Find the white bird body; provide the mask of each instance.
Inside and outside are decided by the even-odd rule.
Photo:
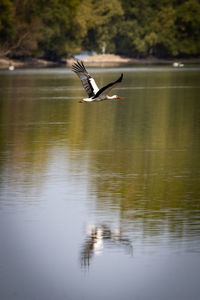
[[[100,96],[94,99],[92,98],[83,98],[83,101],[88,102],[99,101],[106,100],[119,99],[123,99],[122,97],[118,97],[117,95],[110,96],[106,95],[107,96],[102,95],[100,98]]]
[[[174,62],[173,65],[173,67],[184,67],[184,64],[180,62]]]
[[[77,74],[80,79],[82,83],[84,88],[88,94],[88,98],[84,98],[84,99],[80,101],[81,103],[98,101],[116,99],[123,99],[123,98],[116,95],[110,96],[108,96],[108,94],[112,88],[114,88],[117,84],[121,82],[123,77],[123,73],[115,82],[113,82],[100,89],[98,87],[94,79],[90,76],[85,67],[82,61],[77,60],[72,66],[72,71],[73,71]]]
[[[12,71],[16,68],[12,65],[11,66],[10,64],[8,69],[11,71]]]

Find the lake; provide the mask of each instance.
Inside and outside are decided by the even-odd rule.
[[[78,103],[82,98],[86,96],[78,77],[67,68],[5,71],[0,71],[0,274],[0,300],[81,300],[111,300],[196,300],[200,293],[200,86],[200,69],[197,65],[176,69],[168,66],[146,67],[133,67],[105,68],[88,68],[100,87],[115,80],[123,73],[124,77],[123,82],[112,92],[125,98],[121,100],[113,100],[96,103]]]

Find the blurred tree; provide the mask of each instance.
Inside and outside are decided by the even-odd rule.
[[[8,0],[1,0],[0,3],[0,41],[3,42],[7,41],[9,37],[13,35],[14,30],[13,29],[14,25],[13,23],[14,7],[12,1]]]
[[[87,16],[86,15],[87,25],[87,32],[85,37],[83,41],[83,46],[87,49],[93,51],[102,52],[102,50],[110,52],[115,52],[115,47],[114,38],[117,33],[117,24],[121,22],[121,20],[123,13],[122,7],[120,1],[116,0],[83,0],[83,5],[88,7]]]
[[[14,6],[11,0],[1,0],[0,3],[0,55],[3,55],[7,49],[8,48],[9,40],[10,39],[12,39],[15,33],[13,15],[14,17]]]
[[[178,54],[178,50],[176,36],[176,30],[175,26],[176,14],[175,10],[172,6],[169,1],[168,5],[162,6],[157,12],[154,19],[151,24],[151,29],[153,34],[154,33],[156,37],[152,45],[152,54],[158,57],[171,56],[175,56]]]
[[[74,20],[76,16],[76,12],[82,0],[46,0],[40,0],[39,3],[40,12],[40,16],[44,25],[43,30],[43,35],[44,37],[40,43],[40,47],[43,52],[44,57],[50,59],[58,59],[64,56],[71,55],[75,53],[79,48],[78,46],[79,42],[78,38],[80,33],[75,31],[75,24]]]
[[[8,0],[1,0],[2,14],[0,14],[0,24],[3,24],[0,28],[2,45],[1,49],[2,49],[1,53],[5,55],[15,57],[42,56],[48,59],[56,60],[61,58],[63,56],[71,55],[77,50],[78,34],[76,39],[76,34],[73,29],[74,28],[73,24],[76,10],[81,1],[81,0],[35,0],[13,0],[12,2]]]
[[[162,0],[158,1],[154,0],[0,0],[0,55],[12,57],[41,57],[52,60],[59,60],[64,57],[71,56],[83,50],[97,51],[98,53],[111,52],[137,57],[155,56],[157,57],[192,56],[199,55],[200,51],[200,4],[199,0]]]
[[[147,54],[152,46],[156,38],[155,34],[151,34],[151,29],[150,25],[154,17],[154,11],[150,4],[150,0],[144,0],[134,1],[130,0],[124,1],[126,0],[121,0],[122,5],[124,12],[124,17],[119,27],[118,34],[115,38],[117,52],[128,55],[137,56],[143,56]]]
[[[153,55],[160,57],[165,57],[189,54],[190,55],[199,55],[200,51],[199,45],[200,41],[199,37],[200,33],[200,4],[198,0],[179,1],[167,0],[156,1],[152,0],[129,1],[127,6],[127,1],[121,0],[122,2],[125,14],[125,18],[123,24],[120,29],[120,35],[125,37],[124,42],[118,46],[119,52],[130,54],[130,49],[132,55],[144,56]]]
[[[200,53],[200,2],[197,0],[189,0],[183,2],[177,7],[176,12],[176,34],[177,40],[178,54],[185,55],[199,55]]]
[[[42,25],[40,18],[37,15],[34,9],[34,1],[28,0],[14,0],[10,4],[9,14],[8,17],[4,16],[9,24],[8,28],[6,22],[4,25],[4,32],[7,32],[7,38],[3,41],[1,49],[1,54],[4,55],[14,57],[31,56],[35,54],[38,50],[38,42],[42,37],[41,31]],[[4,2],[8,2],[8,0],[3,0]]]

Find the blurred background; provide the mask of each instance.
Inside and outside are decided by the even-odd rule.
[[[142,58],[152,56],[159,58],[180,57],[195,57],[199,56],[200,50],[200,4],[198,0],[162,0],[160,1],[152,0],[68,0],[0,0],[0,56],[12,58],[23,58],[27,57],[44,58],[49,60],[60,61],[75,54],[86,51],[101,53],[114,53],[127,56]]]
[[[8,65],[0,73],[0,299],[5,300],[166,300],[197,300],[200,294],[200,98],[200,68],[198,61],[200,50],[200,4],[198,0],[142,0],[138,1],[108,0],[0,0],[0,68],[4,59]],[[84,61],[88,71],[100,88],[113,81],[123,73],[123,81],[112,91],[124,99],[85,104],[79,103],[86,95],[79,79],[66,64],[73,56],[80,58],[94,53],[107,55],[108,64],[101,65],[98,54],[96,66]],[[60,67],[46,68],[19,68],[14,64],[17,60],[21,63],[26,60],[49,61],[58,63]],[[129,62],[111,66],[112,54],[138,61],[137,65]],[[153,60],[169,62],[151,65]],[[148,64],[141,64],[141,60],[148,60]]]

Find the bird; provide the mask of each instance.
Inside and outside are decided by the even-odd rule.
[[[10,64],[9,65],[8,69],[11,71],[13,71],[15,69],[14,65]]]
[[[173,67],[184,67],[184,64],[180,62],[174,62],[173,65]]]
[[[76,60],[76,61],[72,66],[72,71],[76,73],[80,79],[84,88],[88,95],[88,98],[84,98],[84,99],[78,102],[83,103],[98,101],[114,99],[123,99],[123,97],[119,97],[118,95],[108,96],[108,94],[117,84],[121,82],[123,78],[123,74],[115,81],[108,84],[100,89],[98,87],[95,81],[90,75],[87,71],[83,63],[84,62],[80,60]]]

